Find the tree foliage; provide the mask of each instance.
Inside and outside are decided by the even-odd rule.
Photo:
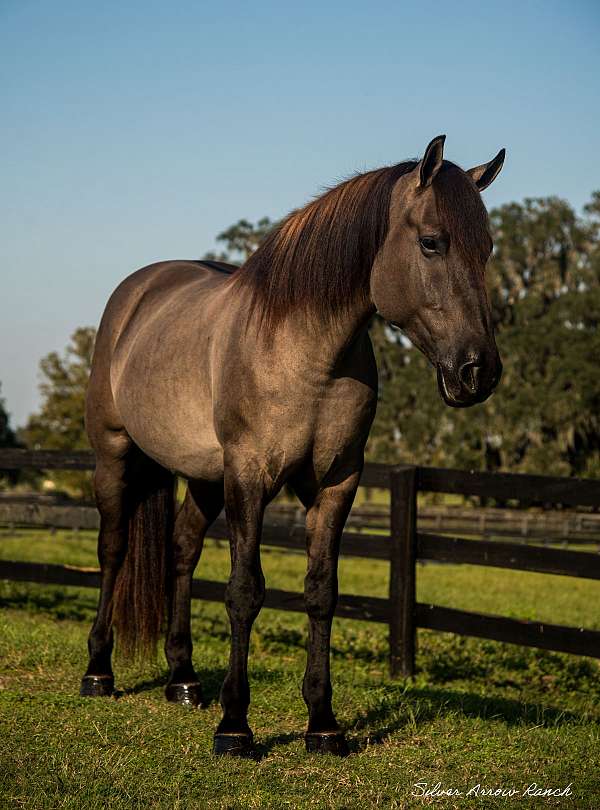
[[[207,252],[203,258],[241,264],[254,252],[269,232],[276,226],[276,222],[271,221],[269,217],[263,217],[254,224],[245,219],[241,219],[221,233],[216,237],[216,241],[223,245],[224,249],[219,252]]]
[[[16,435],[10,424],[10,417],[8,412],[7,412],[4,399],[0,395],[0,447],[19,447]],[[0,488],[4,483],[14,484],[18,479],[18,474],[15,470],[5,473],[0,473]]]
[[[18,446],[15,433],[10,426],[10,418],[8,413],[6,410],[5,401],[0,395],[0,447],[13,447]],[[1,390],[1,383],[0,385],[0,392]]]
[[[30,416],[26,426],[20,432],[20,437],[29,448],[73,450],[88,449],[89,445],[84,425],[85,394],[90,371],[96,330],[91,327],[81,327],[74,332],[63,356],[53,351],[40,361],[42,381],[39,387],[42,399],[40,411]],[[52,471],[47,476],[58,487],[74,494],[88,497],[92,494],[90,476],[86,473],[70,471]]]

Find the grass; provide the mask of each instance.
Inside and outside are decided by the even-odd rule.
[[[332,663],[335,707],[349,737],[352,754],[347,760],[310,757],[302,750],[306,711],[300,693],[305,653],[305,617],[263,609],[252,638],[250,673],[252,692],[250,719],[259,747],[259,761],[215,760],[210,752],[212,735],[220,715],[218,692],[228,655],[228,627],[223,605],[193,602],[194,659],[210,703],[206,710],[188,711],[164,702],[165,667],[162,658],[141,668],[116,659],[118,699],[79,699],[78,682],[86,664],[85,641],[95,609],[95,591],[0,582],[0,808],[204,808],[505,807],[510,802],[532,807],[598,808],[600,792],[600,665],[594,660],[420,630],[417,674],[413,681],[392,681],[387,674],[387,642],[385,626],[342,620],[334,624]],[[417,593],[420,601],[600,629],[600,588],[597,582],[464,566],[420,566]],[[0,532],[0,557],[88,565],[95,564],[95,539],[88,534],[28,532],[16,537]],[[545,788],[571,788],[572,795],[562,798],[456,796],[425,799],[411,795],[420,781],[465,793],[476,786],[522,790],[534,782]],[[340,570],[340,591],[384,596],[387,588],[387,565],[374,561],[344,559]],[[268,586],[301,589],[304,557],[265,549],[262,559]],[[228,552],[209,541],[196,575],[222,580],[227,576]]]

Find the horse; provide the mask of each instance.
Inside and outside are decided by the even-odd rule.
[[[88,641],[89,663],[81,683],[81,696],[107,696],[115,691],[112,665],[113,629],[125,654],[142,656],[156,649],[166,613],[167,700],[190,706],[203,705],[202,690],[192,662],[190,607],[192,577],[208,528],[225,507],[232,567],[224,598],[231,630],[229,667],[219,696],[223,714],[214,736],[215,754],[253,755],[253,734],[247,720],[250,695],[246,666],[251,629],[264,601],[265,584],[259,555],[264,508],[287,483],[306,509],[307,568],[303,592],[308,620],[307,664],[301,690],[309,713],[305,741],[307,752],[347,755],[349,746],[333,712],[330,673],[330,637],[338,590],[337,567],[340,537],[361,476],[365,445],[375,413],[378,394],[377,369],[368,329],[375,312],[402,332],[436,367],[439,392],[449,406],[464,407],[485,401],[499,382],[501,371],[483,273],[493,247],[481,192],[494,180],[504,163],[504,149],[489,162],[466,171],[443,158],[445,136],[437,136],[428,144],[423,157],[357,175],[330,189],[284,219],[241,267],[215,262],[178,260],[156,263],[134,272],[117,287],[108,302],[98,331],[86,401],[86,427],[96,458],[94,489],[100,520],[98,543],[101,583],[97,614]],[[187,479],[185,499],[175,515],[174,477]]]

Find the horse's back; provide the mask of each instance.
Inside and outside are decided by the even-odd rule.
[[[137,270],[122,281],[110,296],[103,314],[98,333],[98,340],[102,346],[114,351],[126,330],[132,330],[136,324],[152,316],[153,312],[170,304],[183,293],[201,295],[220,286],[229,279],[235,267],[221,262],[224,271],[217,270],[213,262],[210,267],[199,261],[171,260],[152,264]],[[225,270],[228,266],[232,270]]]

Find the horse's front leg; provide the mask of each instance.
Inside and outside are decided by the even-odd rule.
[[[231,575],[226,589],[225,602],[231,625],[231,642],[229,668],[222,687],[220,699],[224,714],[214,737],[214,753],[221,754],[249,755],[252,750],[253,735],[247,721],[247,713],[250,701],[250,692],[247,674],[247,664],[250,634],[253,623],[264,601],[265,585],[261,567],[259,546],[266,495],[262,474],[246,465],[238,471],[234,465],[228,465],[225,471],[225,504],[229,533],[231,560]]]
[[[305,604],[309,619],[308,654],[303,686],[303,696],[308,708],[309,718],[306,736],[306,748],[308,752],[331,753],[341,756],[348,754],[348,747],[344,736],[339,727],[332,709],[332,690],[330,678],[330,638],[332,622],[337,600],[337,567],[341,534],[358,486],[360,472],[353,472],[341,482],[321,489],[308,509],[306,525],[308,561],[304,592]]]

